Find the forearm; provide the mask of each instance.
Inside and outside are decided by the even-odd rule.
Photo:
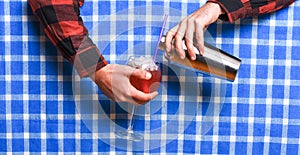
[[[34,14],[38,19],[43,27],[46,34],[51,41],[58,49],[62,55],[74,65],[78,72],[81,77],[85,77],[88,76],[97,70],[108,64],[100,54],[98,48],[94,45],[92,41],[88,36],[88,32],[80,16],[80,12],[79,8],[83,3],[83,1],[75,0],[66,0],[62,1],[50,0],[29,0],[29,2]]]
[[[225,14],[221,15],[219,18],[223,20],[229,21],[232,23],[238,19],[247,17],[256,16],[261,14],[270,13],[278,10],[288,6],[294,2],[294,0],[271,0],[269,1],[263,0],[216,0],[209,0],[206,2],[211,2],[219,4]]]

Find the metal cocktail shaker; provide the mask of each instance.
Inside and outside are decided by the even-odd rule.
[[[193,51],[198,51],[196,54],[196,60],[191,60],[187,52],[187,48],[184,42],[183,43],[183,47],[186,53],[186,57],[185,59],[181,59],[177,53],[173,52],[171,57],[170,55],[169,59],[170,63],[182,67],[198,72],[224,79],[231,81],[234,81],[235,78],[239,69],[239,68],[241,61],[240,59],[229,54],[205,42],[204,45],[204,54],[200,55],[198,50],[195,46]],[[160,41],[159,45],[159,49],[165,51],[165,36],[163,36]]]

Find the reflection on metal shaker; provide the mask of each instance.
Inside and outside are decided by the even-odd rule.
[[[200,55],[198,50],[195,46],[193,51],[197,51],[196,56],[196,60],[191,60],[188,54],[186,46],[184,42],[183,40],[183,47],[186,53],[186,58],[182,60],[176,52],[172,52],[172,55],[168,58],[171,64],[174,64],[178,66],[182,67],[198,72],[206,74],[212,76],[220,78],[225,79],[232,82],[234,81],[240,66],[241,61],[240,59],[229,54],[220,49],[217,48],[205,42],[204,45],[204,54]],[[165,51],[165,36],[163,36],[159,44],[159,49]]]

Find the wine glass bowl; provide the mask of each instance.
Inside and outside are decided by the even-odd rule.
[[[161,69],[159,68],[156,70],[149,70],[148,72],[152,75],[150,79],[148,80],[138,78],[135,76],[130,76],[130,83],[137,89],[145,93],[151,93],[155,91],[159,88],[161,82],[162,76]]]

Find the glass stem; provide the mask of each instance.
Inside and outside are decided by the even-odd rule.
[[[132,130],[133,128],[134,120],[133,122],[135,110],[135,107],[137,106],[133,105],[132,104],[132,109],[130,119],[128,125],[128,130]]]

